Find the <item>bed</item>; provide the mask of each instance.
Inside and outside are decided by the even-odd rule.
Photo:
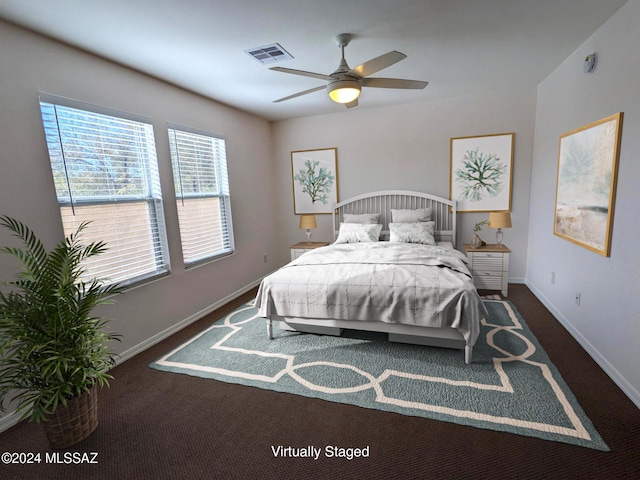
[[[268,338],[273,338],[273,322],[279,322],[281,329],[319,334],[340,335],[344,328],[387,333],[390,341],[449,348],[464,349],[465,363],[471,363],[473,346],[479,334],[480,322],[487,313],[473,283],[465,255],[455,249],[456,235],[456,208],[455,201],[424,193],[408,191],[381,191],[361,195],[335,204],[332,215],[334,243],[309,251],[263,279],[258,290],[255,303],[259,316],[266,318]]]

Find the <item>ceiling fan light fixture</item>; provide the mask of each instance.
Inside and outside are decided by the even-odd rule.
[[[405,54],[394,50],[369,60],[352,69],[348,64],[343,53],[351,38],[351,34],[341,34],[336,37],[336,41],[342,52],[340,64],[332,74],[325,74],[279,67],[272,67],[271,70],[324,80],[329,84],[312,88],[273,101],[276,103],[295,98],[311,93],[326,89],[331,100],[337,103],[342,104],[349,108],[357,107],[362,87],[405,89],[424,89],[429,82],[392,78],[370,78],[371,75],[396,63],[406,58]]]
[[[337,103],[344,104],[350,103],[358,98],[361,92],[361,88],[360,83],[356,80],[339,80],[329,84],[327,87],[328,94],[333,101]]]

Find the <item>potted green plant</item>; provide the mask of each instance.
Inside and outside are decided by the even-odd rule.
[[[52,251],[46,252],[42,243],[30,229],[20,222],[7,216],[0,216],[0,224],[21,240],[25,248],[4,246],[0,251],[13,257],[22,265],[13,282],[2,282],[3,288],[0,292],[0,407],[5,410],[5,402],[10,400],[17,405],[17,412],[31,421],[42,422],[50,444],[53,448],[66,448],[87,437],[97,426],[97,386],[107,385],[112,376],[107,371],[116,362],[107,345],[111,340],[119,340],[119,334],[105,331],[107,320],[92,315],[93,308],[101,304],[111,303],[112,296],[122,290],[117,284],[106,284],[98,278],[86,281],[81,278],[84,272],[82,265],[86,259],[102,253],[107,249],[104,242],[81,243],[80,235],[88,223],[82,223],[75,232],[58,243]]]

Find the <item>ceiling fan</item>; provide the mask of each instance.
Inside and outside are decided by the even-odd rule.
[[[328,75],[312,72],[279,67],[273,67],[269,70],[327,80],[326,85],[316,87],[284,97],[274,101],[276,103],[288,100],[321,90],[326,88],[330,98],[335,102],[343,104],[348,108],[356,107],[362,87],[409,89],[424,89],[429,82],[391,78],[367,78],[371,75],[398,62],[407,57],[403,53],[392,51],[374,58],[352,69],[348,65],[344,57],[344,49],[349,43],[352,35],[344,33],[336,36],[336,41],[342,52],[342,57],[338,68],[332,73]]]

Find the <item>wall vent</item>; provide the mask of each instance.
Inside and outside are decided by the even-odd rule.
[[[268,45],[245,50],[245,52],[262,64],[268,64],[277,63],[292,59],[294,58],[279,44],[275,43],[275,44]]]

